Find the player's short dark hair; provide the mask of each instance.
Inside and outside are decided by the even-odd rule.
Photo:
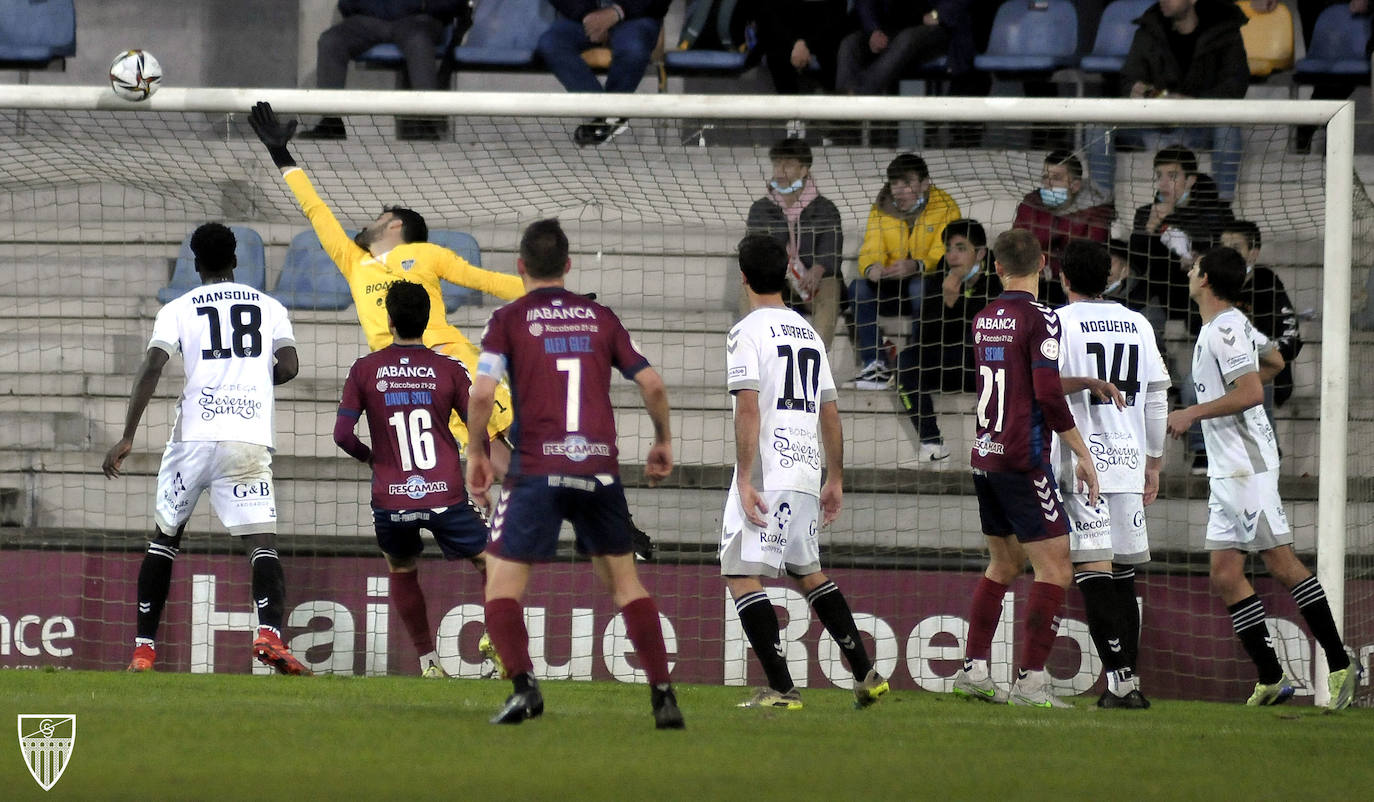
[[[1262,243],[1261,230],[1255,222],[1247,220],[1232,220],[1224,224],[1220,230],[1220,234],[1231,233],[1239,233],[1245,237],[1248,248],[1253,249],[1259,248]]]
[[[984,228],[977,220],[970,218],[960,218],[947,224],[941,233],[941,243],[947,246],[952,236],[963,236],[976,248],[984,248],[987,244],[987,236]]]
[[[1197,175],[1199,171],[1197,158],[1193,151],[1179,144],[1173,144],[1165,147],[1156,153],[1153,160],[1153,167],[1157,168],[1165,164],[1179,164],[1187,176]]]
[[[1068,280],[1073,291],[1078,294],[1089,297],[1095,297],[1101,295],[1107,287],[1111,264],[1110,255],[1107,248],[1100,243],[1088,240],[1072,240],[1065,249],[1061,263],[1061,272]]]
[[[396,281],[389,286],[385,296],[385,306],[390,320],[396,331],[396,336],[403,339],[418,339],[426,329],[430,313],[431,302],[428,292],[419,284],[407,281]]]
[[[1071,177],[1075,179],[1081,179],[1083,175],[1083,168],[1081,160],[1071,151],[1064,149],[1058,149],[1050,152],[1043,161],[1046,166],[1057,166],[1061,165],[1066,167]]]
[[[218,275],[231,273],[236,266],[236,239],[231,229],[218,222],[209,222],[200,226],[193,232],[190,243],[190,247],[195,257],[195,264],[199,272]]]
[[[407,243],[428,241],[428,229],[426,221],[422,215],[411,209],[398,206],[387,206],[383,208],[383,213],[390,213],[402,222],[402,240]]]
[[[889,164],[886,171],[888,181],[900,180],[912,175],[916,176],[918,180],[923,181],[929,178],[928,168],[925,161],[920,156],[910,153],[903,153],[894,158]]]
[[[1242,299],[1242,289],[1247,273],[1245,260],[1236,250],[1225,246],[1217,246],[1204,253],[1198,260],[1199,275],[1206,276],[1214,295],[1223,300],[1233,303],[1240,303]]]
[[[787,159],[795,159],[808,169],[813,163],[813,158],[810,146],[804,139],[789,137],[778,141],[770,148],[768,154],[770,161],[775,161]]]
[[[761,296],[781,293],[787,283],[788,255],[784,246],[768,234],[756,233],[747,235],[738,243],[738,260],[740,268],[750,289]]]
[[[1042,252],[1040,244],[1031,232],[1023,229],[1012,229],[1001,234],[996,238],[993,248],[995,261],[1000,264],[1009,277],[1019,277],[1033,275],[1041,269],[1041,260]]]
[[[550,279],[562,276],[569,257],[569,242],[557,218],[549,218],[530,224],[524,231],[520,244],[520,255],[525,265],[526,273],[534,279]]]

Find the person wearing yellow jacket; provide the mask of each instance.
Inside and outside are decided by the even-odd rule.
[[[475,267],[449,249],[427,242],[428,230],[422,215],[410,209],[387,206],[375,220],[351,239],[286,148],[297,123],[281,124],[267,102],[256,104],[249,119],[316,232],[323,247],[348,282],[370,351],[375,351],[392,344],[384,298],[390,285],[400,280],[422,285],[430,297],[430,318],[423,335],[424,345],[459,360],[475,375],[478,353],[474,345],[446,319],[440,278],[511,301],[524,293],[520,277]],[[508,389],[504,385],[498,389],[496,404],[488,429],[494,442],[508,429],[513,419]],[[467,427],[455,413],[449,422],[459,444],[467,446]]]
[[[853,307],[857,355],[863,367],[852,383],[857,389],[883,389],[891,387],[894,367],[880,350],[881,335],[878,325],[878,315],[919,317],[926,278],[934,274],[945,250],[941,235],[947,224],[962,217],[958,205],[947,193],[934,186],[923,158],[907,152],[896,157],[888,166],[886,182],[870,210],[858,261],[859,276],[849,287]]]

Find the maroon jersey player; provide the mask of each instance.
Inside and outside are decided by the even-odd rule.
[[[422,677],[444,677],[427,615],[425,597],[419,585],[416,558],[422,550],[420,528],[429,530],[447,560],[466,558],[483,571],[487,528],[478,511],[467,500],[458,446],[448,424],[454,410],[465,418],[471,379],[462,363],[425,346],[422,339],[430,311],[430,299],[422,285],[401,281],[389,287],[384,299],[393,343],[356,361],[347,375],[333,436],[340,449],[372,467],[372,506],[376,535],[389,567],[389,594],[419,655]],[[354,431],[360,416],[366,414],[371,447],[361,442]]]
[[[995,269],[1006,291],[975,317],[973,328],[977,374],[977,436],[970,455],[982,526],[990,552],[990,563],[972,598],[964,669],[956,674],[955,693],[984,701],[1008,701],[1008,696],[992,679],[988,665],[992,637],[1001,616],[1002,597],[1030,559],[1036,576],[1030,593],[1020,668],[1010,694],[1010,703],[1041,707],[1068,706],[1050,694],[1044,664],[1056,635],[1059,612],[1072,576],[1068,539],[1068,522],[1049,463],[1052,432],[1057,432],[1078,457],[1077,478],[1086,486],[1092,503],[1096,504],[1097,480],[1089,455],[1068,408],[1058,371],[1059,323],[1054,312],[1034,297],[1045,258],[1032,233],[1014,229],[999,236],[994,245]]]
[[[490,635],[514,684],[514,691],[491,723],[516,724],[543,713],[543,699],[533,673],[521,604],[532,563],[554,559],[561,522],[571,522],[578,550],[591,558],[596,575],[608,586],[649,681],[656,728],[683,728],[683,719],[672,688],[657,607],[639,580],[632,552],[632,526],[618,469],[615,420],[608,389],[613,368],[638,384],[656,433],[644,470],[651,482],[667,477],[672,467],[668,398],[661,378],[636,348],[613,311],[563,287],[570,266],[568,241],[556,219],[531,223],[522,236],[517,264],[527,295],[495,311],[485,329],[469,410],[468,489],[477,503],[487,505],[492,476],[485,425],[492,411],[495,387],[504,376],[510,379],[515,421],[510,432],[515,450],[491,522],[485,614]]]

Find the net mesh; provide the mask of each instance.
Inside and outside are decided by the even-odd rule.
[[[156,472],[182,376],[174,359],[141,426],[124,478],[109,482],[99,473],[102,453],[119,436],[130,387],[179,248],[196,224],[213,219],[251,227],[265,240],[266,290],[275,290],[291,238],[309,226],[241,114],[4,110],[0,118],[0,234],[13,268],[0,277],[0,367],[10,390],[0,398],[2,665],[123,666],[133,637],[135,581],[150,520]],[[760,678],[713,562],[734,448],[722,343],[740,308],[732,251],[772,174],[767,148],[788,133],[786,120],[633,119],[627,131],[599,148],[573,144],[574,120],[450,116],[438,141],[399,140],[393,116],[350,116],[345,140],[297,140],[291,149],[330,207],[349,229],[368,224],[386,203],[409,206],[424,214],[431,230],[471,233],[486,268],[512,273],[521,230],[536,218],[560,217],[573,243],[571,285],[616,309],[671,389],[677,470],[666,487],[649,489],[640,469],[652,432],[632,384],[614,385],[625,475],[634,519],[657,543],[658,555],[640,571],[661,604],[678,681],[742,683]],[[899,687],[947,690],[962,654],[967,599],[982,570],[984,548],[967,466],[974,406],[956,371],[929,398],[950,459],[920,463],[920,437],[895,390],[841,389],[848,471],[845,513],[823,536],[823,560],[846,594],[885,674]],[[336,450],[330,435],[344,375],[366,347],[354,310],[293,310],[302,373],[278,391],[277,509],[288,582],[287,642],[317,671],[412,674],[415,653],[387,602],[387,573],[372,536],[366,470]],[[995,238],[1040,186],[1047,152],[1066,136],[1098,185],[1105,142],[1116,144],[1111,233],[1135,248],[1133,218],[1155,195],[1151,142],[1129,151],[1130,130],[1109,127],[927,123],[811,123],[812,181],[840,212],[844,284],[856,278],[867,219],[894,155],[921,153],[933,183]],[[1321,252],[1325,218],[1323,157],[1292,153],[1288,127],[1240,127],[1243,158],[1229,172],[1210,147],[1198,147],[1203,172],[1239,175],[1232,210],[1264,232],[1261,263],[1274,268],[1303,320],[1292,395],[1274,414],[1283,456],[1280,487],[1302,557],[1315,565],[1322,292],[1350,292],[1361,311],[1374,237],[1374,206],[1355,182],[1355,287],[1324,287]],[[1137,579],[1144,615],[1140,670],[1153,694],[1183,698],[1237,699],[1254,675],[1206,581],[1206,479],[1190,476],[1191,457],[1171,443],[1161,499],[1147,512],[1155,558]],[[252,624],[248,564],[202,500],[191,519],[159,637],[160,669],[247,672]],[[527,598],[536,670],[545,677],[642,679],[622,625],[564,533],[563,559],[539,572]],[[1368,334],[1352,333],[1350,440],[1345,446],[1350,482],[1344,621],[1347,642],[1368,661],[1374,646],[1374,506]],[[469,566],[432,559],[420,568],[445,670],[460,677],[480,675],[481,583]],[[848,672],[799,593],[774,588],[799,683],[849,685]],[[1081,598],[1072,592],[1050,668],[1062,693],[1099,689],[1101,662],[1087,636]],[[1289,674],[1311,694],[1315,645],[1287,592],[1257,575]],[[994,678],[1010,677],[1028,577],[1009,594],[994,652]],[[845,383],[862,367],[852,310],[844,304],[829,356],[836,380]],[[1186,373],[1193,341],[1183,308],[1159,308],[1175,383]],[[880,354],[910,348],[920,312],[880,318]],[[453,309],[449,319],[475,341],[496,299]]]

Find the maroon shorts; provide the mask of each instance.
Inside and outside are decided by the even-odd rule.
[[[987,472],[975,471],[974,484],[979,506],[983,533],[988,536],[1001,537],[1015,535],[1020,542],[1030,542],[1068,535],[1069,531],[1068,519],[1053,474],[1037,467],[1027,472]]]

